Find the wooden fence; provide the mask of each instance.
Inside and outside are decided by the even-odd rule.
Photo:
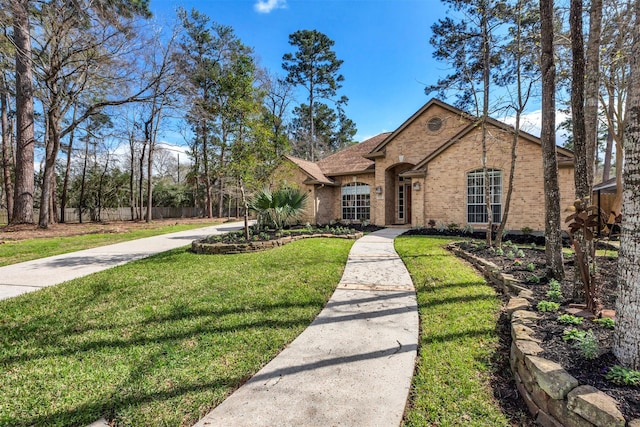
[[[204,213],[202,208],[194,207],[152,207],[152,219],[180,218],[187,218],[202,217]],[[121,208],[110,208],[102,209],[100,215],[101,221],[123,221],[132,220],[131,213],[131,209],[126,206]],[[69,208],[65,210],[65,222],[70,223],[75,223],[79,222],[78,209]],[[0,212],[0,224],[7,224],[7,213],[5,209]],[[92,221],[92,217],[89,211],[83,214],[83,222],[88,222]],[[39,212],[37,208],[34,212],[34,222],[38,222]],[[147,212],[145,208],[143,215]]]

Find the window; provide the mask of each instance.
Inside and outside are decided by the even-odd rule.
[[[402,221],[403,219],[404,221],[405,203],[405,195],[404,193],[405,187],[401,176],[400,180],[400,184],[398,188],[398,219]]]
[[[488,221],[486,206],[485,191],[485,175],[482,169],[467,173],[467,223],[487,223]],[[501,204],[502,186],[501,171],[490,169],[488,172],[490,182],[491,202],[492,213],[494,223],[499,223],[501,220]]]
[[[351,183],[342,187],[342,220],[370,220],[370,190],[369,185],[361,183]]]

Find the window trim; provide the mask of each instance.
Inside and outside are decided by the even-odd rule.
[[[468,224],[487,224],[488,220],[486,208],[484,173],[483,169],[476,169],[466,173],[466,218]],[[491,205],[492,209],[493,223],[498,224],[502,221],[502,171],[498,169],[488,169],[489,178],[491,183],[491,193],[492,201]]]
[[[369,221],[371,216],[371,189],[369,184],[358,182],[352,182],[341,186],[341,216],[342,220],[357,221]]]

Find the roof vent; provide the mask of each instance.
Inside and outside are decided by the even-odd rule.
[[[430,132],[435,133],[441,130],[443,124],[443,120],[439,117],[435,116],[431,118],[430,118],[428,122],[427,123],[427,127]]]

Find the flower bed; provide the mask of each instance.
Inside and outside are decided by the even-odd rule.
[[[591,385],[593,379],[601,380],[597,384],[606,384],[602,372],[587,372],[585,376],[576,375],[577,370],[593,370],[595,365],[588,364],[575,352],[567,365],[567,358],[561,357],[564,366],[545,357],[552,352],[547,346],[553,346],[557,339],[554,335],[561,335],[563,327],[557,328],[557,314],[532,311],[547,286],[520,280],[514,275],[504,273],[503,268],[494,263],[451,244],[450,249],[459,256],[466,259],[483,272],[488,279],[510,296],[507,307],[512,338],[510,362],[518,390],[529,410],[539,424],[546,426],[619,426],[640,427],[640,407],[638,399],[640,394],[637,387],[618,387],[610,383],[603,388],[606,393]],[[615,363],[615,359],[609,351],[597,357],[599,362],[611,365]],[[521,277],[535,274],[527,270]],[[581,385],[576,376],[583,380]]]

